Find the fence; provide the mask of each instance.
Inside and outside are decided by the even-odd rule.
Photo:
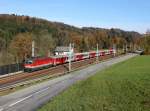
[[[11,64],[3,66],[0,66],[0,75],[2,75],[16,72],[23,70],[23,63],[18,63],[16,64]]]

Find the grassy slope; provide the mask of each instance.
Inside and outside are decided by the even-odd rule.
[[[96,75],[86,80],[82,81],[79,82],[58,96],[54,98],[51,102],[42,107],[39,111],[150,111],[150,56],[140,56],[121,63],[117,64],[102,72],[97,73]]]

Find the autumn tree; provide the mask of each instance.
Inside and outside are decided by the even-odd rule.
[[[32,47],[32,39],[33,35],[29,33],[19,33],[21,34],[17,34],[13,40],[11,41],[10,48],[11,53],[15,56],[16,61],[20,61],[20,62],[28,57],[31,57],[31,53],[32,49],[31,51]]]
[[[56,45],[59,46],[65,46],[69,44],[71,40],[70,39],[67,31],[64,31],[60,30],[54,34],[55,38]]]

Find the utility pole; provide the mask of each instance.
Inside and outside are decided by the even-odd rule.
[[[71,42],[69,45],[69,73],[71,70],[71,54],[72,56],[71,51]]]
[[[125,53],[125,48],[124,43],[122,49],[123,53]]]
[[[35,49],[34,51],[35,47],[35,43],[36,42],[32,41],[32,57],[36,56],[35,55],[34,53]]]
[[[113,44],[113,51],[115,57],[116,54],[116,44]]]
[[[97,45],[97,52],[96,50],[97,56],[96,61],[98,62],[99,53],[98,48],[98,42]]]
[[[128,51],[128,47],[126,43],[126,54]]]

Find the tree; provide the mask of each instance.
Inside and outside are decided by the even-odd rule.
[[[19,35],[18,33],[12,41],[10,45],[10,49],[11,53],[15,56],[16,61],[20,61],[20,62],[27,58],[27,57],[31,57],[31,53],[32,49],[31,51],[32,47],[32,39],[33,35],[29,33],[20,33]]]
[[[86,51],[86,44],[84,38],[85,37],[82,37],[80,45],[80,51],[82,52]]]
[[[150,35],[146,36],[144,38],[144,44],[145,54],[150,54]]]
[[[56,45],[53,38],[52,39],[52,35],[47,32],[43,31],[44,32],[40,32],[38,36],[37,34],[36,38],[35,36],[34,39],[36,43],[35,46],[36,44],[37,51],[37,55],[44,56],[48,55],[49,52],[53,52],[53,51],[56,46]]]
[[[1,37],[0,38],[0,52],[4,50],[5,50],[6,45],[6,41]]]
[[[71,40],[70,40],[68,32],[66,31],[59,30],[59,31],[54,34],[55,38],[56,45],[59,46],[65,46],[69,44]]]

